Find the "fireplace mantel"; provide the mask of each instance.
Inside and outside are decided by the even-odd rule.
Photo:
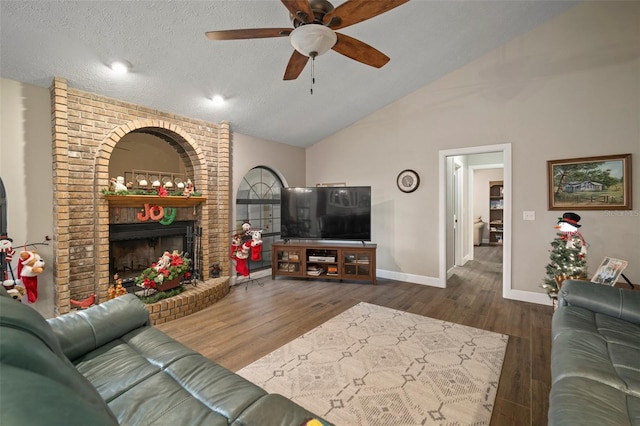
[[[104,199],[108,201],[110,206],[119,207],[142,207],[146,204],[159,205],[169,207],[187,207],[201,204],[206,202],[206,197],[196,196],[189,197],[173,196],[162,197],[146,195],[104,195]]]

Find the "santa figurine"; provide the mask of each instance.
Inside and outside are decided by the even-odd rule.
[[[29,251],[25,250],[20,253],[20,258],[18,264],[18,273],[27,291],[27,298],[29,303],[35,303],[38,295],[38,280],[37,276],[44,271],[45,263],[41,256],[34,250]]]
[[[242,242],[242,236],[239,234],[234,234],[232,238],[231,247],[231,257],[236,263],[236,270],[240,275],[247,276],[249,275],[249,272],[247,264],[248,252],[248,248],[246,248]]]
[[[262,246],[263,242],[261,238],[262,232],[261,230],[253,230],[251,236],[252,234],[252,239],[250,243],[251,249],[251,260],[256,261],[261,260],[261,254]]]

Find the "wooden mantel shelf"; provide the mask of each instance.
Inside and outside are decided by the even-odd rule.
[[[189,198],[181,196],[172,196],[162,197],[147,195],[104,195],[104,199],[108,201],[110,206],[119,207],[143,207],[144,204],[157,205],[165,207],[187,207],[201,204],[206,202],[206,197],[196,196],[189,197]]]

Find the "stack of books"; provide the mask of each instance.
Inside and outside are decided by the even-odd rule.
[[[327,267],[327,275],[338,275],[337,265],[330,265],[328,266]]]
[[[323,268],[316,265],[309,265],[307,268],[307,275],[318,276],[325,272]]]

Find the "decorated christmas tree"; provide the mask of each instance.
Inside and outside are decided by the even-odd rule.
[[[578,232],[580,216],[571,212],[566,212],[559,220],[555,227],[558,231],[555,238],[551,244],[550,257],[550,261],[546,266],[546,271],[547,275],[543,282],[542,287],[547,290],[548,295],[552,298],[556,298],[559,287],[564,279],[583,279],[587,278],[586,259],[587,244],[580,232]]]

